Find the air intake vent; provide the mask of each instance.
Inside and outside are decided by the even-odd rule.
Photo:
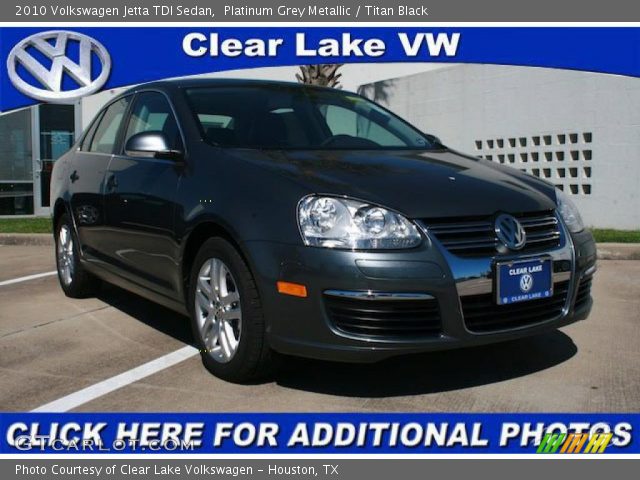
[[[520,328],[553,319],[561,315],[566,301],[569,287],[569,281],[554,284],[554,293],[552,297],[548,298],[505,305],[496,305],[493,294],[486,294],[461,297],[461,301],[465,324],[468,330],[481,333]]]
[[[325,294],[324,298],[327,311],[331,320],[337,329],[348,334],[381,339],[390,339],[408,337],[413,339],[417,337],[431,337],[439,335],[441,330],[441,323],[439,309],[437,300],[433,298],[414,300],[396,300],[392,299],[374,300],[342,297]]]

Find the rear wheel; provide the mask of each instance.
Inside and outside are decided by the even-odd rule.
[[[57,272],[60,284],[64,292],[68,297],[77,298],[83,298],[94,295],[98,290],[100,286],[100,280],[87,271],[80,262],[79,246],[75,236],[73,228],[67,214],[63,214],[57,224],[55,237],[56,257]]]
[[[259,295],[253,276],[245,262],[233,246],[223,238],[212,238],[204,243],[198,253],[192,267],[189,296],[192,330],[201,353],[203,363],[210,372],[219,377],[232,382],[246,382],[262,377],[270,371],[271,363],[271,352],[266,340],[265,323]]]

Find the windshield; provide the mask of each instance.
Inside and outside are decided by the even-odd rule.
[[[192,110],[201,126],[202,133],[207,141],[218,146],[266,149],[424,149],[433,148],[433,144],[427,136],[386,110],[360,96],[339,91],[274,85],[264,86],[211,87],[189,88],[186,92]]]

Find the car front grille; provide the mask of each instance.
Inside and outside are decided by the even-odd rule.
[[[397,300],[391,299],[375,300],[341,297],[324,294],[325,305],[331,321],[338,330],[347,334],[380,339],[386,338],[390,339],[408,337],[412,338],[421,337],[431,337],[439,335],[441,331],[441,321],[437,299],[431,298],[412,300]]]
[[[495,301],[495,294],[485,294],[461,297],[462,308],[465,324],[469,331],[481,333],[513,329],[531,325],[555,318],[561,314],[566,301],[569,289],[569,281],[555,283],[553,297],[504,305],[498,305]]]
[[[578,292],[576,298],[575,304],[575,308],[578,309],[585,305],[589,301],[591,294],[592,276],[587,277],[583,277],[580,282],[578,288]]]
[[[423,220],[428,232],[433,235],[448,251],[455,255],[464,257],[475,256],[492,256],[500,253],[498,249],[502,247],[495,233],[493,216],[482,217]],[[552,211],[546,211],[515,215],[526,231],[526,245],[517,253],[533,253],[560,246],[560,232],[558,220]]]

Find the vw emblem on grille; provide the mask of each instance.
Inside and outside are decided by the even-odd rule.
[[[533,277],[529,274],[523,274],[520,279],[520,288],[523,293],[526,293],[530,291],[533,286]]]
[[[7,58],[7,67],[10,80],[18,90],[28,96],[38,100],[50,102],[67,102],[98,91],[105,83],[109,75],[111,67],[110,55],[102,44],[87,35],[69,31],[55,30],[35,34],[24,39],[14,46]],[[78,44],[78,63],[67,57],[68,45],[73,42]],[[92,58],[94,54],[100,62],[99,73],[92,79]],[[65,73],[77,87],[65,89]],[[43,56],[50,61],[43,65],[36,56]],[[19,66],[23,68],[24,72],[20,71]],[[34,56],[37,50],[38,55]]]
[[[496,219],[494,225],[494,230],[498,240],[504,244],[508,248],[512,250],[518,250],[524,247],[526,240],[526,233],[520,222],[514,217],[508,214],[501,214]]]

